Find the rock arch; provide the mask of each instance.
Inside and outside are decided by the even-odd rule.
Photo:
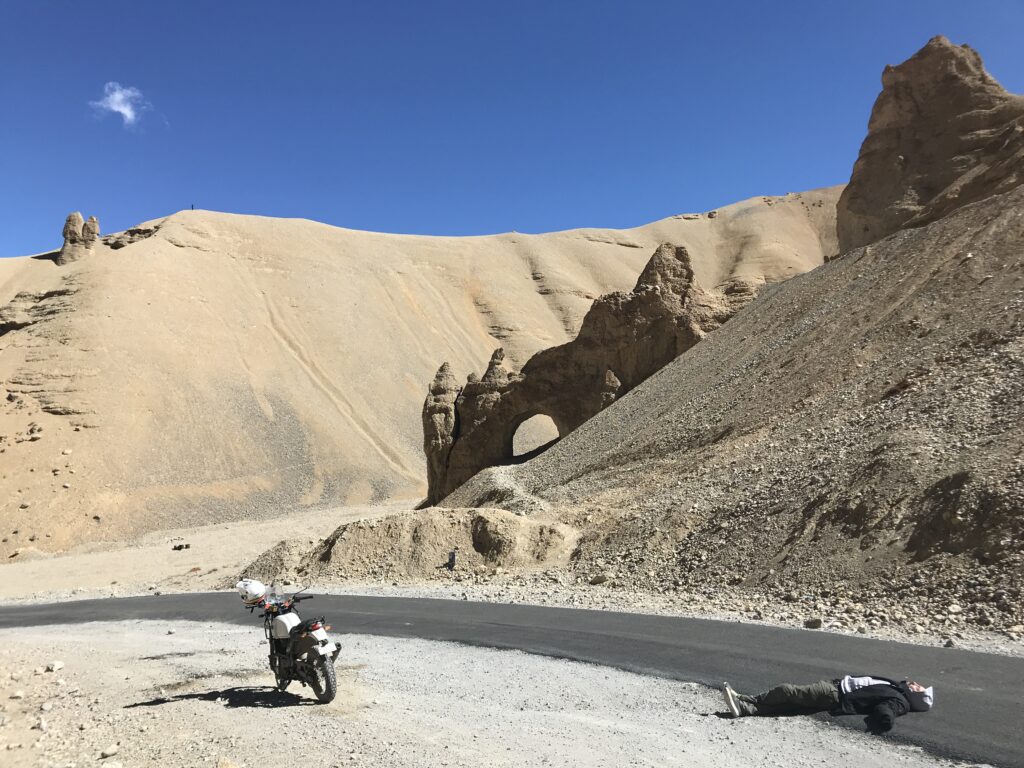
[[[563,437],[696,343],[754,297],[758,286],[735,278],[719,290],[706,291],[695,277],[687,249],[665,243],[656,250],[631,292],[618,292],[599,297],[586,315],[576,340],[537,353],[517,372],[507,368],[503,349],[495,350],[482,378],[472,374],[460,388],[447,363],[442,365],[430,386],[423,411],[424,445],[428,468],[428,505],[437,503],[480,470],[511,461],[515,429],[526,419],[540,413],[550,416]]]

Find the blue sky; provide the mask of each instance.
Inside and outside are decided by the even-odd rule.
[[[859,148],[884,64],[901,62],[938,32],[979,49],[993,75],[1012,91],[1024,92],[1024,3],[1019,0],[909,0],[710,2],[495,1],[319,2],[64,2],[0,0],[0,256],[57,248],[63,219],[71,209],[99,216],[103,232],[114,231],[188,207],[313,219],[351,228],[426,234],[477,234],[514,230],[534,232],[582,226],[628,227],[685,211],[704,210],[757,194],[777,194],[844,182]],[[135,119],[93,105],[107,97],[126,115]]]

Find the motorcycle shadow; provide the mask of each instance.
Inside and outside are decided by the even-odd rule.
[[[217,703],[227,708],[272,708],[296,706],[310,706],[318,704],[317,700],[286,691],[282,692],[275,688],[242,686],[191,693],[162,696],[149,700],[126,705],[124,708],[131,708],[157,706],[180,701],[197,700]]]

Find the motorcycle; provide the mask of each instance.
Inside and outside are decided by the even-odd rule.
[[[275,588],[268,594],[266,589],[259,581],[244,579],[236,585],[247,607],[253,612],[258,608],[262,609],[260,617],[264,619],[264,633],[269,645],[269,665],[275,676],[276,686],[279,691],[285,691],[291,682],[296,681],[311,688],[320,703],[329,703],[336,697],[337,687],[334,663],[340,652],[340,646],[329,638],[327,632],[330,628],[324,616],[302,619],[297,610],[298,603],[314,598],[300,592],[288,597],[278,595]]]

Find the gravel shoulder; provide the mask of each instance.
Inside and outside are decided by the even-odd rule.
[[[267,764],[268,750],[295,749],[310,766],[348,766],[649,766],[817,766],[841,753],[846,763],[867,766],[954,766],[915,749],[838,727],[830,721],[807,718],[722,720],[718,693],[694,684],[662,680],[584,664],[444,643],[345,636],[338,664],[339,698],[323,707],[296,684],[284,694],[272,690],[258,621],[252,627],[184,622],[123,622],[0,631],[0,761],[9,768],[101,765],[110,768],[141,766],[242,768]]]
[[[273,543],[285,538],[308,547],[330,533],[340,523],[350,520],[370,520],[408,507],[407,502],[387,505],[335,507],[283,514],[270,520],[233,522],[153,532],[131,540],[89,543],[60,554],[27,553],[0,565],[0,598],[7,602],[49,602],[67,599],[145,594],[157,591],[206,591],[238,571]]]

